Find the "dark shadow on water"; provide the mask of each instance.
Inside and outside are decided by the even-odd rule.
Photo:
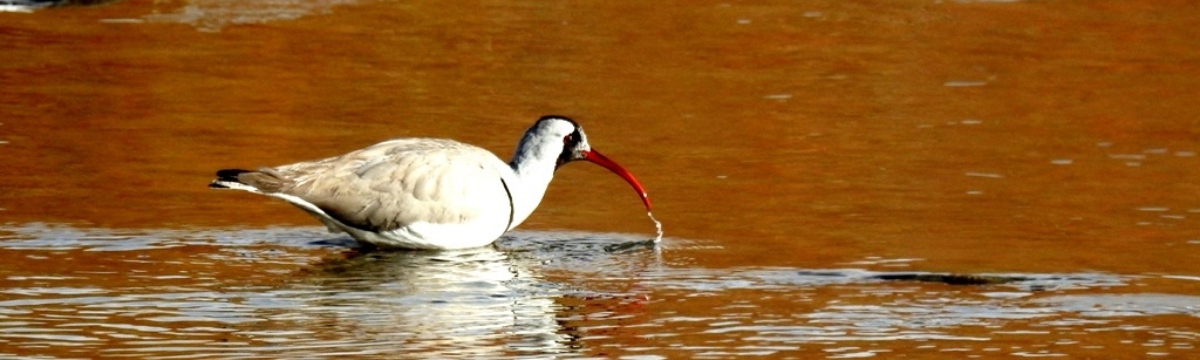
[[[943,283],[951,285],[990,285],[1010,283],[1020,281],[1027,279],[1026,277],[1016,276],[981,275],[965,274],[946,274],[924,273],[886,273],[874,276],[875,279],[897,281],[909,281],[926,282]]]
[[[337,237],[312,241],[307,244],[311,246],[326,247],[336,247],[349,249],[366,251],[367,250],[372,250],[372,248],[357,241],[352,238],[343,236],[344,237]]]

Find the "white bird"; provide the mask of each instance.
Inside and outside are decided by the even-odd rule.
[[[543,116],[524,133],[511,160],[506,163],[486,149],[446,139],[418,138],[393,139],[335,157],[255,170],[229,169],[217,171],[217,178],[210,183],[210,188],[242,190],[282,199],[304,210],[324,223],[331,232],[345,232],[360,242],[379,247],[390,248],[444,250],[477,247],[489,244],[524,221],[539,205],[556,169],[571,161],[586,160],[604,167],[625,179],[638,193],[648,212],[651,206],[644,188],[631,173],[590,146],[582,129],[575,121],[563,116]]]

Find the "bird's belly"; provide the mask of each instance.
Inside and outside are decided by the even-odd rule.
[[[471,248],[488,245],[501,236],[506,230],[506,219],[499,221],[495,219],[481,218],[471,222],[441,224],[421,222],[412,223],[396,229],[373,232],[349,227],[346,232],[358,240],[380,247],[391,248],[434,250],[447,250]]]
[[[332,217],[314,205],[296,197],[282,194],[269,195],[282,198],[299,207],[324,223],[331,231],[339,230],[348,234],[359,241],[383,248],[390,248],[424,250],[449,250],[470,248],[484,246],[493,242],[506,232],[512,225],[512,209],[508,207],[491,208],[472,218],[462,222],[448,223],[413,222],[393,229],[381,230],[369,230],[350,225]]]

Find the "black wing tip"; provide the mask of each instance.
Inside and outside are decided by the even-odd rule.
[[[207,186],[212,189],[229,189],[233,188],[228,183],[241,183],[238,178],[241,174],[247,173],[252,171],[241,169],[223,169],[216,172],[216,178]]]
[[[252,172],[252,171],[241,169],[223,169],[216,172],[217,181],[229,181],[238,182],[238,176],[243,173]]]

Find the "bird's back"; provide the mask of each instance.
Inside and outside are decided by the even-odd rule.
[[[280,184],[275,191],[307,201],[344,224],[368,231],[391,231],[414,223],[453,224],[472,222],[484,217],[496,217],[495,212],[511,212],[511,199],[501,177],[502,167],[509,166],[486,149],[450,140],[418,138],[391,140],[335,157],[262,169],[261,173],[277,179]]]

